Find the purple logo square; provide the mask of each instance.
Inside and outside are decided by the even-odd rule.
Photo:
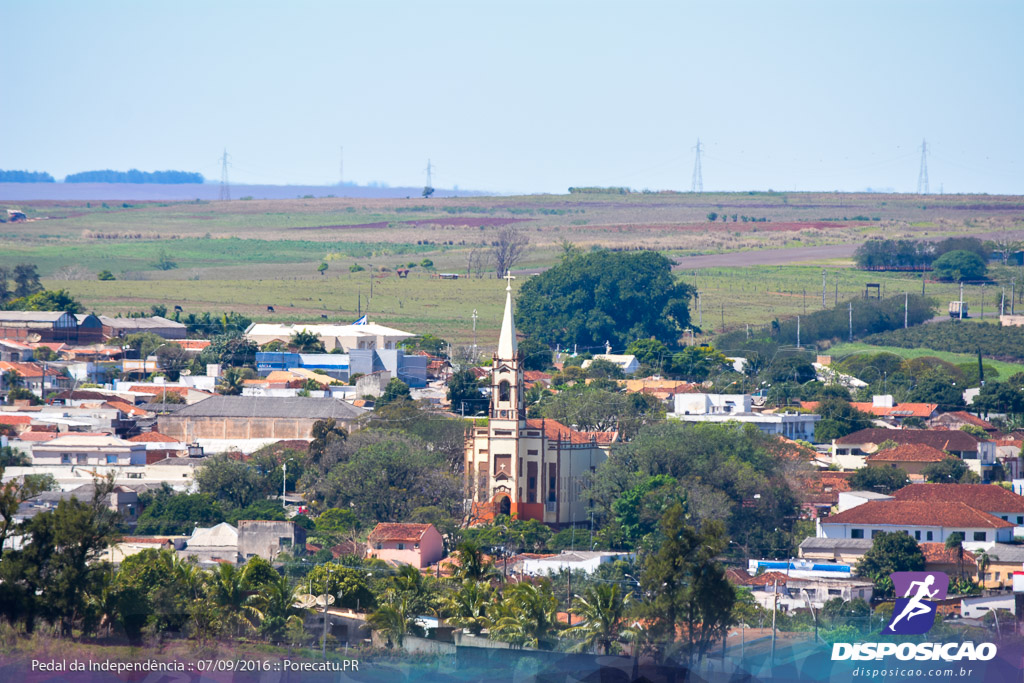
[[[892,618],[884,632],[907,635],[922,634],[930,630],[934,623],[938,600],[946,599],[950,579],[944,572],[895,572],[890,574],[894,587],[896,599]]]

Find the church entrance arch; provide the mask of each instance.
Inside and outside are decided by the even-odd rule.
[[[498,506],[498,513],[507,516],[511,514],[511,499],[507,496],[502,496],[499,501]]]

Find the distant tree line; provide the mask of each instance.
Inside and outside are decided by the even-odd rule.
[[[800,341],[803,346],[831,339],[847,340],[851,329],[850,308],[852,304],[852,332],[855,339],[868,335],[902,328],[904,324],[904,306],[906,302],[906,317],[908,325],[914,326],[924,322],[934,316],[934,300],[917,295],[909,295],[905,300],[904,296],[889,297],[883,300],[861,299],[841,303],[834,308],[822,310],[800,317]],[[783,321],[776,320],[757,334],[758,341],[769,341],[776,344],[793,345],[797,343],[797,322],[795,318]],[[718,349],[728,350],[744,348],[749,340],[754,340],[755,332],[751,328],[749,336],[745,330],[727,333],[716,338],[715,344]]]
[[[975,254],[986,261],[989,253],[980,239],[967,237],[950,237],[938,242],[903,240],[873,239],[860,245],[854,255],[858,268],[869,270],[930,270],[933,262],[949,252],[958,251],[967,251]]]
[[[572,187],[568,188],[569,194],[618,194],[622,195],[629,194],[632,192],[630,188],[626,187],[592,187]]]
[[[19,183],[51,183],[55,182],[54,177],[45,172],[41,172],[18,170],[0,170],[0,182]]]
[[[965,325],[954,320],[931,325],[917,327],[904,330],[900,329],[878,334],[865,338],[866,343],[882,346],[893,346],[912,349],[925,348],[953,352],[970,352],[979,351],[985,357],[1014,362],[1024,360],[1024,327],[1003,327],[997,324],[981,323]]]
[[[69,183],[121,183],[144,184],[200,184],[204,182],[203,174],[190,172],[169,170],[165,171],[144,172],[136,169],[132,169],[126,172],[107,169],[70,174],[66,176],[64,182]]]

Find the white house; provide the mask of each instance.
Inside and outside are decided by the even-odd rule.
[[[610,354],[595,354],[592,359],[584,360],[581,365],[582,369],[586,370],[594,360],[606,360],[618,366],[625,375],[632,375],[639,369],[640,363],[634,355]]]
[[[324,344],[326,351],[341,349],[346,352],[355,349],[396,349],[401,342],[414,336],[413,334],[374,323],[341,325],[333,324],[317,324],[313,325],[295,324],[252,323],[245,333],[246,337],[261,347],[272,341],[279,341],[287,343],[296,332],[302,331],[316,334]]]
[[[962,534],[964,548],[973,549],[995,542],[1011,542],[1013,538],[1014,524],[960,502],[877,500],[867,502],[831,516],[817,520],[817,534],[818,538],[871,539],[883,532],[900,532],[910,534],[916,541],[943,543],[954,533]]]
[[[815,424],[821,419],[821,415],[791,412],[758,413],[752,412],[751,396],[744,394],[700,394],[680,393],[674,395],[674,411],[667,416],[689,422],[704,422],[723,423],[732,421],[744,424],[752,424],[765,434],[778,435],[795,440],[813,441]]]
[[[79,435],[72,432],[51,440],[34,444],[32,448],[32,460],[33,466],[75,465],[80,466],[115,466],[146,465],[146,444],[130,442],[110,435]]]
[[[522,572],[534,576],[544,576],[550,573],[557,573],[566,569],[573,571],[582,571],[588,574],[593,573],[600,565],[620,560],[628,561],[634,559],[634,554],[626,552],[594,551],[577,551],[563,550],[560,554],[544,557],[523,559],[522,564]]]

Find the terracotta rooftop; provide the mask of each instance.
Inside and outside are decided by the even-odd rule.
[[[891,406],[876,406],[871,402],[851,402],[850,406],[864,413],[878,417],[887,417],[900,418],[913,417],[928,418],[932,416],[937,409],[938,404],[926,403],[902,403]],[[801,407],[811,410],[817,410],[819,401],[801,401]]]
[[[171,437],[153,431],[151,432],[145,432],[129,438],[126,440],[133,442],[149,442],[172,443],[182,443],[179,441]]]
[[[786,585],[788,579],[787,575],[780,572],[768,571],[761,574],[750,578],[746,585],[755,586],[761,586],[774,585],[776,581],[781,585]]]
[[[426,531],[433,526],[429,524],[400,523],[378,523],[376,527],[369,533],[368,540],[373,541],[405,541],[418,542]]]
[[[36,363],[28,363],[0,361],[0,374],[10,371],[15,371],[22,377],[26,378],[33,377],[31,378],[41,377],[44,372],[44,367]],[[60,373],[49,367],[45,369],[46,376],[58,376]]]
[[[932,543],[924,542],[918,544],[924,556],[927,564],[958,564],[957,554],[955,550],[946,548],[944,543]],[[970,565],[977,566],[977,562],[973,553],[964,549],[964,565]]]
[[[613,443],[617,437],[617,432],[581,432],[550,419],[529,419],[525,421],[529,429],[541,429],[547,439],[557,441],[567,441],[572,444],[588,444],[593,442],[602,443]]]
[[[112,407],[128,415],[137,417],[146,415],[147,411],[123,401],[117,400],[108,400],[104,402],[106,406]]]
[[[873,464],[877,462],[940,462],[949,457],[955,457],[946,452],[925,444],[902,444],[897,447],[876,452],[865,459],[868,464]]]
[[[857,431],[837,439],[836,444],[842,446],[849,446],[865,444],[879,444],[890,439],[898,444],[925,444],[941,450],[964,451],[978,451],[978,439],[964,432],[957,430],[931,430],[870,428]]]
[[[894,498],[899,501],[958,502],[988,513],[1005,513],[1024,514],[1024,497],[995,484],[912,484],[893,493]]]
[[[995,427],[989,422],[979,417],[973,415],[965,411],[953,411],[945,414],[940,417],[951,418],[956,418],[957,421],[976,426],[986,430],[995,430]]]
[[[840,524],[885,525],[978,528],[1007,528],[1015,525],[961,502],[951,502],[891,500],[870,501],[822,520],[821,524]]]
[[[0,414],[0,424],[17,425],[25,425],[30,424],[33,418],[31,416],[13,415],[6,415]]]

